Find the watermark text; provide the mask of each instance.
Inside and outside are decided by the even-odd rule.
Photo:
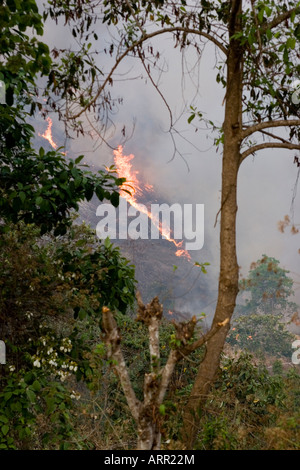
[[[101,239],[108,237],[112,240],[121,239],[147,239],[156,240],[161,238],[169,240],[180,240],[185,239],[185,250],[200,250],[204,244],[204,204],[183,204],[183,206],[178,203],[171,205],[165,204],[151,204],[150,212],[144,204],[136,204],[136,206],[129,205],[125,199],[120,198],[120,203],[117,209],[110,204],[101,204],[97,207],[96,214],[101,218],[96,227],[97,236]]]

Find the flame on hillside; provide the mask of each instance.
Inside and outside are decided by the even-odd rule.
[[[54,141],[52,135],[52,121],[50,117],[47,117],[46,121],[48,122],[48,126],[46,130],[43,134],[38,133],[38,135],[46,139],[55,150],[56,148],[57,150],[58,146]]]
[[[168,227],[163,227],[160,221],[155,219],[150,211],[148,211],[144,204],[139,204],[137,199],[143,195],[143,191],[138,178],[138,171],[132,169],[131,160],[135,159],[133,154],[127,155],[123,155],[123,148],[120,144],[117,149],[113,151],[114,155],[114,159],[117,171],[119,177],[126,178],[126,183],[121,188],[123,191],[123,196],[131,206],[142,213],[148,216],[164,238],[175,245],[177,249],[175,254],[179,257],[184,256],[190,260],[191,258],[188,252],[182,248],[183,241],[178,242],[169,236],[170,231]],[[146,183],[145,187],[147,191],[153,191],[153,186]]]
[[[121,188],[123,191],[123,196],[131,206],[151,219],[152,223],[156,226],[163,237],[171,243],[173,243],[177,249],[175,254],[179,257],[183,256],[190,260],[191,258],[187,250],[182,249],[183,240],[178,242],[169,236],[170,231],[168,227],[163,227],[161,222],[154,217],[152,213],[148,211],[144,205],[139,203],[137,199],[142,196],[143,196],[144,192],[139,181],[137,170],[133,170],[131,162],[134,158],[134,154],[127,155],[123,155],[123,148],[120,144],[117,149],[113,151],[116,168],[119,177],[126,178],[126,183]],[[50,117],[47,118],[48,125],[46,131],[42,134],[37,134],[46,139],[55,150],[59,146],[54,142],[52,134],[52,121]],[[147,192],[153,192],[153,186],[149,184],[145,184],[144,187]]]

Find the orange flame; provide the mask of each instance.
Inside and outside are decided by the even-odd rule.
[[[131,205],[141,212],[148,216],[159,230],[163,237],[175,245],[178,249],[175,254],[178,256],[185,256],[190,260],[191,258],[187,250],[181,249],[183,241],[177,242],[169,236],[169,229],[163,227],[160,221],[155,220],[152,213],[148,211],[144,205],[138,203],[136,198],[144,194],[138,178],[138,171],[132,169],[132,165],[130,162],[134,157],[133,153],[127,156],[123,154],[123,148],[120,144],[117,149],[113,151],[114,155],[114,159],[117,171],[119,177],[125,177],[127,182],[120,188],[123,189],[124,197],[130,205]],[[145,186],[148,191],[153,189],[152,185],[147,184]],[[131,191],[129,195],[127,191]]]
[[[40,132],[38,135],[46,139],[54,149],[57,149],[58,146],[57,145],[54,141],[52,135],[52,121],[50,117],[47,117],[48,126],[44,134],[40,134]]]

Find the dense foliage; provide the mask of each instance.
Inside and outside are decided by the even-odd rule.
[[[280,317],[288,317],[296,311],[297,305],[289,300],[293,293],[293,279],[288,276],[288,271],[279,266],[279,260],[263,255],[261,259],[252,264],[247,278],[240,281],[240,296],[246,296],[245,303],[238,303],[236,310],[236,315],[263,314],[271,314]]]
[[[7,365],[1,365],[0,396],[1,448],[22,448],[29,446],[52,445],[61,441],[61,448],[84,445],[81,440],[77,442],[74,436],[76,432],[72,424],[72,403],[77,396],[70,388],[75,380],[83,380],[87,385],[92,382],[94,372],[101,375],[101,358],[104,353],[103,348],[97,349],[97,344],[101,342],[101,307],[105,305],[124,313],[134,300],[134,269],[110,243],[101,244],[87,227],[75,225],[59,240],[49,236],[41,238],[38,229],[22,224],[10,227],[10,232],[1,235],[0,276],[0,309],[1,315],[0,337],[6,340]]]
[[[231,345],[240,349],[247,350],[255,353],[268,354],[274,357],[276,356],[290,358],[291,354],[291,345],[295,337],[287,330],[287,323],[291,319],[292,315],[297,309],[297,305],[289,299],[293,293],[293,280],[288,276],[288,272],[279,266],[279,261],[273,258],[264,255],[261,259],[251,265],[248,277],[240,281],[240,291],[239,302],[236,307],[231,328],[226,341]]]
[[[70,212],[79,208],[78,203],[85,199],[90,200],[95,193],[100,201],[106,199],[111,201],[113,205],[118,206],[119,197],[117,189],[125,180],[116,177],[113,171],[100,171],[95,174],[78,166],[84,156],[80,156],[75,161],[69,160],[58,151],[45,152],[42,147],[37,154],[32,145],[34,130],[28,122],[28,116],[33,116],[37,110],[43,111],[43,101],[38,95],[37,81],[38,77],[48,76],[53,65],[48,46],[25,32],[31,27],[36,34],[42,35],[44,26],[42,17],[38,12],[35,1],[11,1],[5,3],[0,1],[0,78],[2,87],[5,91],[5,99],[0,106],[0,217],[3,221],[14,222],[21,220],[39,225],[43,233],[55,229],[57,234],[64,234],[71,221]]]
[[[283,371],[280,361],[279,373],[270,373],[265,365],[246,352],[238,356],[224,356],[216,384],[206,405],[203,410],[197,444],[197,449],[206,450],[299,450],[299,384],[300,377],[295,370]]]
[[[131,380],[137,397],[142,396],[145,377],[149,376],[148,332],[128,314],[128,308],[134,309],[134,269],[108,241],[99,242],[87,227],[73,223],[72,213],[77,211],[80,202],[96,196],[117,206],[123,178],[116,178],[112,168],[95,174],[81,167],[82,156],[73,161],[59,151],[36,151],[32,145],[34,130],[27,120],[38,112],[57,111],[67,129],[71,127],[84,134],[81,114],[93,111],[101,139],[105,141],[105,128],[121,99],[114,100],[110,90],[117,67],[128,56],[138,57],[152,83],[151,71],[159,62],[160,52],[145,42],[164,33],[173,34],[175,48],[193,45],[200,57],[205,40],[213,43],[224,59],[216,68],[216,79],[226,90],[225,121],[215,143],[224,145],[221,227],[231,227],[231,238],[221,232],[221,265],[219,298],[215,323],[228,328],[237,291],[237,272],[235,238],[236,182],[239,166],[247,156],[265,148],[299,149],[299,119],[299,108],[295,107],[289,95],[294,73],[299,73],[297,45],[300,37],[297,17],[300,11],[300,2],[253,2],[245,9],[240,1],[202,1],[197,3],[160,1],[125,1],[50,0],[42,17],[34,0],[0,0],[0,249],[0,337],[6,344],[6,364],[0,364],[0,449],[99,449],[112,448],[131,449],[135,447],[137,432],[113,368],[115,364],[108,360],[102,337],[102,306],[112,309],[124,338],[123,346]],[[299,375],[292,369],[287,373],[277,361],[271,373],[251,356],[239,353],[241,348],[278,357],[289,357],[291,339],[280,320],[295,308],[288,299],[292,292],[292,283],[277,260],[264,256],[251,271],[243,285],[252,297],[237,309],[238,317],[229,337],[232,346],[238,346],[239,354],[235,358],[230,347],[228,356],[219,361],[225,338],[206,345],[177,364],[165,400],[153,414],[163,438],[163,448],[182,448],[183,422],[190,424],[191,415],[181,419],[185,409],[194,412],[198,407],[187,407],[199,374],[200,386],[193,397],[208,397],[195,421],[197,426],[195,449],[299,449]],[[79,51],[53,49],[51,57],[48,46],[35,37],[42,35],[46,18],[57,20],[63,16],[79,46]],[[114,60],[114,66],[108,71],[97,66],[93,49],[99,38],[92,25],[98,22],[117,28],[102,52]],[[162,364],[180,343],[170,323],[162,322],[160,344]],[[276,127],[289,127],[289,140],[265,130]],[[201,380],[210,386],[219,364],[217,381],[211,391],[202,393]],[[40,78],[48,81],[42,99],[39,95],[37,83]],[[204,118],[194,105],[188,122]],[[171,110],[163,97],[170,113],[170,132],[174,125]],[[227,82],[226,64],[232,81]]]

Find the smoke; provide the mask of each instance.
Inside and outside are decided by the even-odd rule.
[[[217,59],[212,48],[206,46],[200,62],[195,51],[188,52],[183,59],[180,51],[174,49],[172,40],[161,38],[154,44],[167,59],[166,73],[155,76],[165,99],[171,106],[176,132],[170,133],[170,117],[169,110],[149,81],[145,71],[137,66],[137,60],[128,58],[119,69],[119,80],[114,81],[112,93],[125,99],[115,118],[117,132],[108,134],[110,146],[115,147],[121,143],[120,131],[126,124],[126,136],[134,135],[124,144],[124,153],[135,155],[134,164],[144,182],[153,185],[156,194],[161,201],[184,204],[205,204],[205,240],[203,249],[192,255],[194,261],[209,262],[208,273],[201,282],[205,285],[208,309],[212,311],[216,301],[219,267],[219,222],[216,218],[220,205],[221,173],[221,152],[217,153],[213,143],[214,134],[207,130],[205,125],[195,120],[189,125],[187,121],[191,104],[218,127],[222,125],[224,113],[224,88],[215,81]],[[278,221],[289,213],[297,171],[293,162],[294,154],[289,151],[262,150],[255,158],[250,156],[240,167],[238,186],[237,254],[242,276],[246,276],[252,263],[265,254],[280,260],[280,265],[291,272],[292,277],[299,283],[299,259],[300,237],[291,235],[288,231],[281,233],[277,228]],[[111,149],[90,138],[77,137],[67,142],[68,155],[85,154],[88,162],[98,168],[113,164],[114,156]],[[71,34],[62,24],[55,28],[49,20],[44,39],[51,46],[64,47],[75,44]],[[199,308],[199,292],[195,287],[195,294],[176,301],[180,308],[192,311]],[[62,124],[54,119],[52,129],[57,143],[64,141]],[[108,36],[105,27],[99,25],[102,49]],[[109,57],[99,54],[99,64],[103,67],[109,67]],[[299,192],[295,200],[295,218],[299,213]],[[296,302],[300,303],[300,291],[296,289]],[[182,79],[183,63],[185,67]],[[128,79],[137,76],[135,80]]]

